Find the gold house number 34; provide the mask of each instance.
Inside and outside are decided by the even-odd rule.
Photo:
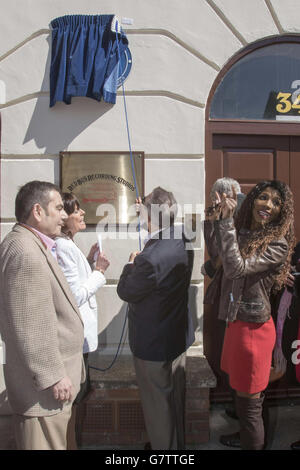
[[[289,112],[293,109],[298,109],[298,113],[300,114],[300,80],[296,80],[291,83],[291,88],[296,90],[293,93],[281,92],[278,93],[276,98],[278,102],[276,106],[276,111],[279,113],[283,113],[285,114]]]

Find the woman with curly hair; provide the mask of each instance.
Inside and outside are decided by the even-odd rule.
[[[270,296],[271,290],[279,290],[285,283],[289,273],[291,257],[295,243],[293,225],[293,196],[288,186],[284,183],[274,180],[260,182],[251,190],[244,201],[235,221],[233,219],[233,214],[236,207],[236,197],[231,198],[224,195],[218,195],[218,208],[214,223],[214,229],[223,270],[219,317],[227,322],[221,361],[221,369],[228,374],[230,385],[236,392],[236,409],[240,424],[240,437],[242,449],[260,450],[264,448],[264,427],[262,415],[263,393],[269,382],[273,349],[276,337],[275,327],[271,315]]]

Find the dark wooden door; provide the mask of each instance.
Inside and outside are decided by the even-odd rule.
[[[239,181],[243,192],[247,193],[259,181],[267,179],[278,179],[289,184],[294,194],[295,204],[296,237],[300,242],[300,186],[297,181],[300,174],[300,137],[293,137],[285,135],[261,135],[209,133],[206,143],[206,199],[209,204],[210,188],[216,179],[225,176],[229,176]],[[217,306],[204,305],[204,351],[207,358],[218,379],[218,387],[212,391],[212,400],[221,401],[229,397],[226,375],[222,373],[219,366],[225,327],[225,323],[217,319]],[[292,395],[300,396],[300,384],[296,383],[294,367],[290,359],[286,376],[269,386],[267,393],[271,395],[284,397]],[[283,339],[284,343],[283,347],[286,355],[292,355],[291,343],[297,337],[298,315],[290,319],[286,323]],[[274,299],[274,315],[276,321],[276,306],[279,299]],[[205,289],[210,281],[205,279]]]
[[[206,170],[207,174],[206,185],[207,197],[209,196],[209,192],[212,185],[216,179],[225,176],[229,176],[239,181],[243,192],[247,193],[258,181],[266,179],[279,179],[289,184],[290,174],[289,169],[290,137],[286,136],[264,136],[242,135],[216,134],[212,136],[211,149],[207,149],[206,158]]]

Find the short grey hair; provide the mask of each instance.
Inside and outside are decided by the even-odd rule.
[[[241,189],[240,185],[235,179],[228,177],[224,177],[216,180],[211,189],[210,193],[210,197],[213,202],[216,198],[215,193],[217,192],[221,195],[224,193],[230,197],[232,197],[233,196],[232,191],[232,186],[233,186],[237,194],[241,193]]]
[[[160,229],[168,227],[174,224],[175,219],[178,211],[177,202],[172,192],[170,192],[160,187],[156,187],[149,195],[145,197],[143,203],[147,209],[148,217],[154,225]]]

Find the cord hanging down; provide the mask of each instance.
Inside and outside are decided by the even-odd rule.
[[[127,133],[128,141],[130,156],[132,172],[133,176],[135,189],[136,193],[136,198],[139,199],[139,195],[134,165],[132,151],[130,135],[128,118],[126,102],[124,80],[122,77],[122,89],[124,108],[126,124]],[[128,315],[128,310],[129,308],[127,304],[125,318],[120,339],[116,354],[111,363],[107,368],[103,369],[90,366],[89,367],[96,370],[104,372],[110,369],[115,363],[119,353],[124,333],[127,319]],[[121,62],[119,43],[118,37],[118,33],[116,33],[116,38],[118,53],[118,67],[120,67],[120,60]],[[139,249],[141,252],[141,234],[140,219],[140,215],[138,223],[139,243]],[[118,21],[117,20],[115,25],[116,31],[119,31]]]

